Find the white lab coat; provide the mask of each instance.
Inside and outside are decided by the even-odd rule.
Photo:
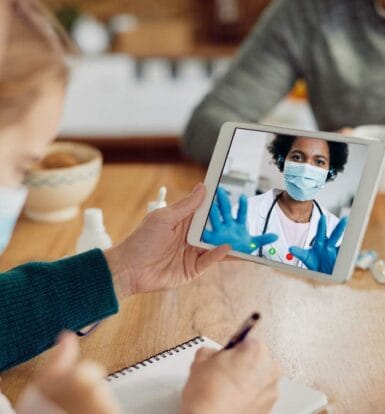
[[[261,235],[267,218],[268,213],[274,201],[281,190],[273,189],[263,194],[248,198],[247,228],[250,235],[255,236]],[[294,263],[286,258],[290,247],[287,243],[284,232],[275,206],[271,212],[270,218],[266,233],[274,233],[278,235],[279,239],[273,243],[265,245],[262,249],[263,256],[268,259],[278,261],[282,263],[293,265]],[[316,234],[319,220],[321,216],[318,209],[314,204],[313,212],[307,237],[304,246],[297,247],[309,248]],[[327,235],[329,236],[340,220],[326,209],[320,206],[323,213],[326,217],[327,227]],[[269,254],[270,248],[274,248],[276,252],[274,255]],[[259,248],[251,254],[259,255]],[[305,267],[299,260],[298,267]]]

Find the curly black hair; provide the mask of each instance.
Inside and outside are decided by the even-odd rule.
[[[330,168],[333,172],[333,174],[328,174],[327,181],[334,179],[337,173],[344,171],[345,164],[347,163],[349,152],[347,143],[328,141],[330,156]],[[281,160],[286,158],[294,142],[298,138],[295,136],[278,134],[268,147],[268,151],[270,152],[275,163],[281,172],[283,172],[284,164]]]

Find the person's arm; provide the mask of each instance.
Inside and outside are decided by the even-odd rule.
[[[208,251],[188,245],[186,238],[193,214],[203,201],[205,193],[204,186],[200,183],[191,194],[168,207],[157,210],[148,215],[132,234],[121,243],[103,253],[99,249],[53,263],[29,263],[0,275],[0,371],[11,367],[37,355],[52,346],[59,332],[65,329],[75,331],[118,312],[118,302],[131,295],[147,292],[176,288],[197,278],[212,264],[225,258],[230,249],[227,245]]]
[[[275,0],[263,15],[241,49],[229,71],[216,85],[195,110],[185,132],[183,143],[185,153],[192,158],[200,162],[208,163],[215,145],[220,127],[227,121],[239,121],[256,122],[260,120],[290,91],[296,80],[301,74],[301,43],[306,36],[301,28],[301,9],[297,0]]]
[[[51,263],[29,263],[4,273],[0,274],[0,371],[4,370],[23,362],[39,354],[53,345],[58,334],[65,329],[76,331],[92,323],[110,316],[118,311],[118,304],[113,285],[111,273],[104,255],[100,250],[93,250],[86,253]]]
[[[80,359],[80,350],[79,339],[73,334],[66,332],[60,335],[57,345],[50,355],[44,369],[37,372],[33,382],[28,385],[18,400],[16,407],[17,414],[117,414],[123,414],[123,410],[105,379],[107,373],[104,368],[96,362],[85,359]]]

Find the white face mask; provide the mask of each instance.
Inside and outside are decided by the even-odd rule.
[[[288,193],[294,200],[301,201],[313,200],[319,192],[324,186],[326,182],[328,174],[328,170],[305,163],[299,163],[290,161],[286,161],[284,165],[284,173],[285,185]]]
[[[13,233],[15,225],[23,207],[27,196],[27,187],[20,187],[16,189],[0,187],[0,254],[4,252],[9,243]]]

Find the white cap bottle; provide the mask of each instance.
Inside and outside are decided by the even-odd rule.
[[[167,205],[166,197],[167,195],[167,189],[165,186],[161,186],[159,190],[157,200],[149,202],[148,205],[147,211],[149,213],[155,210],[166,207]]]
[[[78,254],[96,248],[103,250],[105,250],[112,247],[112,241],[110,237],[106,231],[103,221],[103,213],[101,209],[93,208],[89,208],[84,211],[84,221],[82,233],[77,241],[76,247],[76,251]]]

